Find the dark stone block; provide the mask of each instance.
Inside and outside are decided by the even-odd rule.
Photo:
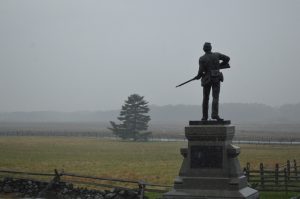
[[[185,158],[187,157],[188,149],[186,148],[181,148],[180,151],[182,156]]]
[[[248,186],[246,176],[244,176],[241,170],[239,162],[237,157],[240,152],[240,148],[232,145],[232,141],[235,130],[234,126],[229,125],[231,121],[218,121],[190,121],[190,125],[185,127],[185,134],[188,141],[187,157],[184,158],[178,175],[175,179],[173,189],[163,195],[162,199],[211,199],[215,198],[222,199],[258,199],[259,195],[257,191],[249,187]],[[184,157],[186,154],[186,149],[181,149],[181,153]]]
[[[191,146],[191,168],[222,168],[223,162],[223,147],[221,146]]]
[[[13,188],[9,185],[5,185],[3,188],[3,192],[5,193],[9,193],[13,192]]]
[[[229,120],[220,121],[214,120],[208,120],[206,121],[189,121],[189,125],[230,125],[231,123],[231,121]]]

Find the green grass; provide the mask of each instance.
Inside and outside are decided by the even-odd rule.
[[[299,196],[299,193],[292,193],[276,192],[261,192],[259,193],[260,195],[260,199],[289,199],[294,196]],[[161,198],[162,195],[161,194],[151,193],[147,193],[146,196],[147,196],[151,199]]]
[[[167,184],[171,184],[179,169],[182,159],[179,151],[181,147],[185,147],[187,143],[183,142],[128,142],[72,137],[0,137],[0,168],[7,168],[32,171],[53,172],[54,168],[61,169],[70,172],[92,175],[127,178],[134,179],[143,179],[151,182]],[[240,145],[241,151],[240,160],[242,167],[249,161],[253,167],[258,168],[260,162],[264,162],[267,167],[274,167],[275,163],[284,164],[288,160],[299,159],[300,155],[300,146],[272,145]]]
[[[184,144],[179,142],[175,143],[168,143],[156,142],[152,143],[138,142],[124,142],[84,138],[48,137],[0,137],[0,167],[21,170],[33,171],[52,172],[54,168],[63,169],[66,171],[82,174],[93,175],[108,177],[138,179],[142,179],[157,183],[170,184],[179,169],[181,158],[179,152],[179,148]]]
[[[300,146],[298,145],[240,145],[241,149],[241,153],[239,157],[241,162],[241,165],[244,166],[247,162],[251,162],[251,167],[258,168],[260,163],[263,162],[265,167],[268,168],[275,168],[275,164],[279,162],[279,165],[285,164],[288,159],[292,161],[295,159],[296,160],[300,161]]]
[[[63,169],[68,172],[96,176],[120,178],[126,178],[136,180],[142,179],[148,182],[163,184],[172,184],[175,177],[178,173],[182,160],[182,158],[179,151],[181,147],[186,147],[187,142],[132,142],[105,140],[87,138],[65,137],[0,137],[0,169],[11,169],[23,171],[52,172],[54,168]],[[246,162],[250,162],[252,167],[258,167],[260,162],[264,162],[265,166],[273,168],[276,163],[284,164],[287,159],[293,160],[294,159],[300,160],[300,146],[272,145],[240,145],[241,149],[240,161],[242,166],[245,166]],[[261,198],[268,198],[265,195]],[[276,198],[276,192],[273,198]]]
[[[299,193],[292,193],[276,192],[260,192],[260,199],[289,199],[294,196],[299,196]]]

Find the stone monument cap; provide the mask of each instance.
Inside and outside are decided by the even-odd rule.
[[[189,125],[230,125],[231,123],[231,121],[229,120],[218,121],[216,120],[207,120],[205,121],[189,121]]]

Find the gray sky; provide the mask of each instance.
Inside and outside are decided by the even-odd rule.
[[[143,95],[150,104],[164,105],[169,104],[202,104],[202,89],[199,80],[175,89],[176,85],[195,76],[198,70],[198,59],[203,54],[202,46],[205,41],[211,41],[214,51],[221,52],[231,57],[231,69],[223,71],[226,80],[222,84],[220,102],[264,103],[277,106],[284,103],[300,103],[299,81],[300,73],[298,56],[300,51],[300,0],[253,0],[249,1],[231,0],[213,0],[209,1],[191,0],[106,0],[92,1],[62,0],[28,1],[0,0],[0,111],[27,111],[50,110],[62,111],[119,109],[127,97],[134,92]]]

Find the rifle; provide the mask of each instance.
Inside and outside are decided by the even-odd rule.
[[[197,76],[183,83],[176,86],[176,88],[186,84],[192,81],[197,79]],[[220,65],[219,69],[225,69],[230,68],[230,65],[227,63],[228,64]]]
[[[176,88],[188,83],[192,81],[198,79],[196,77],[198,76],[195,77],[183,83],[176,86]]]

